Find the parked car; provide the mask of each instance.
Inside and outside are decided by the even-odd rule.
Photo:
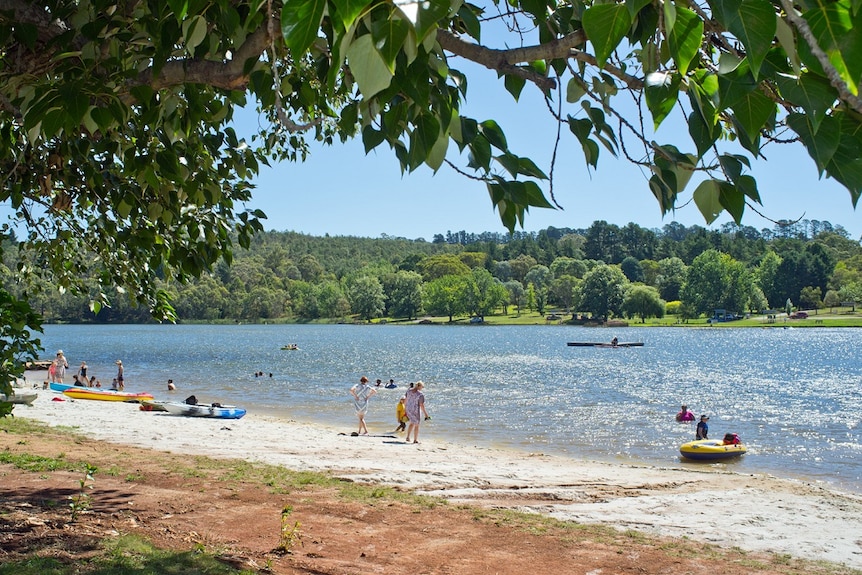
[[[808,313],[804,311],[796,311],[798,312],[791,313],[789,317],[792,319],[804,319],[808,318]]]

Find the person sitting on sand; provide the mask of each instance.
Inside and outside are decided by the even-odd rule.
[[[681,410],[677,413],[675,417],[677,422],[692,422],[695,418],[694,414],[690,411],[686,405],[682,405]]]

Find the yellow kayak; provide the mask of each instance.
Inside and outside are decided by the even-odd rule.
[[[76,387],[72,387],[63,391],[63,394],[75,399],[101,400],[104,401],[118,401],[131,402],[140,401],[146,399],[153,400],[154,396],[148,393],[135,393]]]
[[[747,449],[745,445],[741,443],[733,444],[724,444],[723,440],[719,439],[708,439],[692,441],[681,445],[679,449],[681,455],[688,459],[707,461],[728,459],[740,456],[746,453]]]

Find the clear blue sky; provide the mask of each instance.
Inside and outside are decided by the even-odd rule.
[[[483,184],[460,176],[445,164],[435,176],[426,166],[411,174],[401,174],[397,158],[384,146],[366,156],[360,140],[328,147],[314,145],[310,159],[303,164],[284,163],[262,171],[250,206],[267,212],[266,229],[312,234],[375,237],[384,235],[431,240],[434,234],[461,231],[480,233],[486,231],[505,232]],[[564,128],[556,165],[554,193],[563,210],[534,209],[526,215],[524,231],[536,231],[549,227],[587,228],[596,219],[623,226],[631,221],[647,228],[659,228],[671,222],[715,228],[731,219],[725,215],[708,227],[693,201],[663,218],[646,182],[650,176],[624,159],[615,158],[602,148],[597,172],[588,171],[578,141]],[[833,180],[819,180],[814,164],[800,144],[768,147],[768,161],[753,165],[764,206],[759,210],[772,219],[827,221],[844,227],[857,241],[862,235],[862,212],[853,209],[849,192]],[[503,126],[513,152],[530,157],[548,171],[556,128],[534,86],[526,85],[519,103],[514,103],[494,74],[483,69],[469,77],[468,101],[463,114],[481,120],[494,118]],[[684,126],[668,124],[661,126],[657,138],[664,143],[671,141],[685,151],[693,151]],[[773,224],[747,209],[742,223],[759,229],[773,228]],[[258,122],[255,116],[245,111],[236,126],[241,130],[245,122]],[[689,183],[680,203],[689,199],[697,184]],[[626,144],[634,154],[635,140],[629,137]],[[570,112],[581,109],[564,103]]]

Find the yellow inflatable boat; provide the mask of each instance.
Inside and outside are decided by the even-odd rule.
[[[680,446],[679,450],[682,457],[693,460],[708,461],[720,460],[732,458],[740,456],[746,453],[747,449],[745,445],[741,443],[731,444],[725,444],[723,440],[719,439],[708,439],[702,440],[691,441]]]

